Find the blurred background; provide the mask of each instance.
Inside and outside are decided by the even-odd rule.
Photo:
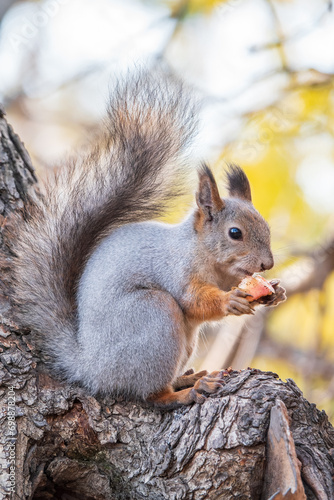
[[[215,369],[231,365],[235,368],[253,367],[277,372],[282,379],[293,378],[309,400],[325,410],[334,423],[334,109],[334,16],[331,2],[319,0],[96,0],[47,0],[26,1],[0,0],[0,100],[5,106],[8,120],[25,143],[40,177],[48,170],[61,164],[61,159],[89,140],[105,113],[105,103],[114,78],[129,67],[142,64],[153,67],[163,62],[193,86],[204,102],[200,133],[196,142],[195,158],[205,158],[213,167],[224,195],[224,161],[239,163],[250,178],[255,206],[269,221],[272,231],[276,267],[267,277],[280,277],[287,288],[289,297],[286,303],[271,311],[262,309],[252,318],[229,318],[224,324],[204,329],[195,368]],[[184,214],[184,203],[171,216],[170,221],[180,220]]]

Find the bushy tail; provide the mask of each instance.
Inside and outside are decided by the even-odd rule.
[[[11,239],[12,251],[14,256],[7,269],[16,313],[16,321],[34,331],[43,348],[54,360],[59,368],[68,365],[65,357],[72,358],[76,348],[76,287],[86,261],[100,240],[114,228],[130,222],[148,220],[162,213],[167,201],[179,194],[174,182],[182,163],[182,156],[196,128],[195,107],[179,80],[161,73],[141,72],[118,83],[111,96],[102,141],[88,154],[64,168],[46,188],[45,196],[41,200],[32,202],[26,209],[26,218],[15,218],[15,233]]]

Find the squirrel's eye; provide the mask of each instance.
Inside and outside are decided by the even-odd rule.
[[[238,228],[234,227],[229,229],[229,236],[233,239],[238,240],[242,239],[242,231]]]

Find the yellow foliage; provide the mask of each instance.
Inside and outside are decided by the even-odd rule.
[[[220,4],[227,3],[231,0],[164,0],[164,3],[166,3],[170,9],[173,17],[182,18],[186,17],[187,15],[202,14],[207,14],[211,13],[213,9],[217,7]]]
[[[328,238],[328,228],[332,228],[330,234],[334,238],[333,214],[319,210],[311,204],[298,182],[298,168],[309,154],[322,156],[321,149],[316,153],[312,150],[313,144],[317,145],[315,140],[319,135],[319,142],[325,135],[330,144],[334,170],[334,86],[327,83],[320,86],[295,88],[286,94],[282,100],[275,105],[247,116],[243,129],[237,139],[224,148],[218,163],[225,161],[239,163],[245,170],[251,182],[254,205],[270,223],[273,235],[273,246],[277,264],[273,272],[276,277],[298,257],[292,257],[294,252],[307,251]],[[311,290],[309,293],[294,295],[272,312],[267,327],[267,334],[277,342],[295,349],[325,356],[328,361],[334,361],[334,272],[327,279],[323,290]],[[282,379],[290,377],[306,392],[306,397],[314,401],[328,412],[330,416],[334,417],[334,402],[328,393],[328,381],[322,379],[319,374],[300,370],[285,360],[268,358],[257,356],[251,364],[261,369],[276,371]],[[318,180],[318,166],[315,160],[312,175]]]
[[[313,87],[308,87],[300,89],[297,93],[303,104],[303,108],[299,118],[302,121],[314,120],[320,115],[326,118],[330,107],[334,108],[333,107],[331,101],[331,94],[333,90],[333,85],[323,85],[325,86]]]
[[[316,335],[319,330],[319,318],[320,314],[319,303],[319,296],[320,292],[317,290],[313,290],[306,294],[299,294],[292,297],[274,311],[271,316],[268,325],[269,334],[278,341],[307,350],[312,350],[316,348],[317,343],[317,339]]]
[[[273,359],[262,356],[256,356],[252,362],[252,366],[264,371],[271,371],[278,374],[281,379],[284,380],[291,378],[295,381],[298,386],[302,388],[303,382],[303,378],[301,374],[295,367],[286,361],[282,359]]]
[[[334,361],[334,273],[331,273],[327,279],[325,284],[324,291],[325,303],[323,307],[323,315],[321,343],[321,349],[327,353],[328,358]]]

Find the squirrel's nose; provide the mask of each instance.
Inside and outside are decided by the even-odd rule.
[[[274,265],[274,260],[272,254],[271,254],[264,260],[263,261],[261,265],[261,271],[263,271],[271,269]]]

